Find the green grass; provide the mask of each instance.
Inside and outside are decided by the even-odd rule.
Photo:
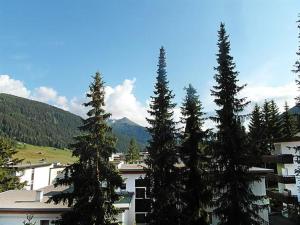
[[[36,146],[28,144],[18,143],[17,146],[17,152],[14,157],[18,158],[19,159],[24,159],[22,163],[29,163],[49,162],[47,163],[55,162],[59,162],[64,164],[68,163],[72,163],[77,160],[76,159],[75,157],[72,157],[72,153],[70,150],[66,149],[61,149],[50,147]]]

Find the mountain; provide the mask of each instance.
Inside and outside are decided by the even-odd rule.
[[[125,117],[121,119],[117,120],[110,120],[109,123],[112,128],[114,134],[117,136],[118,140],[117,145],[117,149],[121,150],[123,152],[127,150],[127,147],[131,138],[134,137],[140,147],[141,150],[144,150],[146,146],[147,142],[150,138],[150,136],[145,127],[143,127],[137,124]]]
[[[70,143],[72,143],[74,136],[79,135],[78,127],[82,124],[82,118],[76,115],[53,106],[44,103],[6,94],[0,94],[0,135],[6,135],[16,140],[30,144],[42,146],[48,146],[62,148],[68,147]],[[118,140],[117,143],[117,150],[121,152],[125,152],[131,138],[135,138],[142,149],[144,148],[149,138],[149,135],[145,128],[125,118],[117,120],[110,120],[109,122]]]

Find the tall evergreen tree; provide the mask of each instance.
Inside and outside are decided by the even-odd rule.
[[[284,111],[281,118],[282,122],[282,137],[285,138],[292,137],[296,132],[295,122],[294,118],[289,111],[289,107],[287,103],[288,102],[285,102]]]
[[[140,157],[139,152],[139,146],[137,144],[135,139],[133,138],[132,137],[129,143],[128,150],[126,156],[126,162],[129,163],[134,163],[138,161],[139,161]]]
[[[274,148],[274,145],[272,135],[273,137],[272,133],[271,118],[271,109],[270,102],[266,100],[265,101],[262,108],[263,120],[263,129],[264,131],[262,135],[262,138],[265,144],[264,153],[266,155],[271,154]]]
[[[259,160],[257,157],[261,156],[266,154],[267,144],[264,138],[265,128],[264,130],[263,116],[262,112],[260,108],[256,103],[251,114],[249,126],[249,140],[252,146],[253,146],[253,150],[252,152],[255,160]]]
[[[168,86],[166,67],[165,49],[161,47],[160,51],[157,74],[154,95],[151,99],[149,114],[151,118],[147,118],[150,125],[148,129],[151,139],[147,148],[149,155],[148,159],[146,161],[148,168],[146,172],[146,178],[149,184],[149,189],[151,201],[150,208],[150,212],[148,215],[149,225],[161,225],[170,224],[175,225],[179,223],[180,213],[178,207],[178,191],[178,184],[177,169],[175,165],[178,161],[177,148],[177,134],[178,132],[175,126],[176,124],[173,119],[173,111],[175,104],[171,102],[174,96]]]
[[[195,89],[194,89],[191,84],[186,89],[186,94],[181,111],[183,116],[182,121],[185,125],[185,129],[182,138],[182,144],[180,150],[181,158],[185,165],[182,183],[183,181],[184,190],[182,196],[183,207],[182,212],[182,221],[187,225],[208,225],[208,218],[207,209],[212,199],[211,185],[209,181],[208,163],[209,163],[207,156],[206,158],[207,150],[207,131],[203,131],[204,115],[202,105]]]
[[[300,14],[298,15],[299,19],[297,22],[298,24],[297,28],[299,29],[298,38],[299,39],[298,42],[299,43],[298,50],[296,53],[296,54],[298,57],[298,58],[295,63],[294,65],[294,69],[292,70],[298,77],[298,79],[296,79],[296,83],[298,87],[298,90],[300,90],[300,79],[299,81],[300,77]],[[300,104],[300,96],[299,96],[294,99],[296,99],[296,103],[297,105]]]
[[[21,162],[21,160],[12,157],[17,153],[13,141],[9,139],[4,137],[0,137],[0,193],[9,190],[16,189],[20,189],[23,187],[25,183],[21,183],[19,179],[16,175],[17,169],[13,166]]]
[[[270,130],[271,136],[272,139],[275,140],[281,137],[282,135],[282,127],[279,110],[277,105],[274,100],[271,100],[270,103],[270,115],[269,126],[268,126]]]
[[[212,118],[218,123],[217,127],[218,131],[216,142],[213,147],[214,151],[214,157],[216,170],[214,171],[215,175],[215,191],[216,197],[214,214],[219,218],[219,225],[252,225],[261,224],[262,220],[258,214],[259,207],[255,204],[260,198],[254,195],[251,189],[251,183],[259,178],[249,172],[249,168],[252,162],[249,162],[249,146],[244,129],[241,124],[242,118],[240,114],[247,103],[246,99],[237,97],[244,86],[238,86],[238,73],[235,69],[235,65],[233,58],[230,54],[230,43],[223,23],[221,23],[218,35],[218,46],[219,50],[217,54],[217,58],[218,66],[215,68],[216,72],[215,79],[217,83],[212,91],[212,94],[215,98],[214,102],[220,108],[216,110],[216,117]]]
[[[88,118],[83,120],[83,124],[80,128],[83,134],[75,138],[76,143],[72,145],[74,156],[78,157],[78,161],[66,168],[65,175],[63,179],[58,180],[58,185],[70,185],[72,191],[61,193],[52,197],[52,199],[55,203],[62,201],[67,202],[71,210],[62,214],[62,218],[58,222],[58,224],[65,225],[69,224],[76,225],[108,225],[115,224],[114,220],[118,210],[112,205],[118,199],[118,195],[115,193],[115,189],[121,186],[122,182],[121,177],[116,170],[113,164],[109,163],[109,158],[115,150],[114,147],[116,140],[111,132],[111,128],[107,125],[107,121],[110,116],[104,109],[104,85],[100,73],[97,72],[87,94],[90,101],[83,104],[90,109],[87,114]]]

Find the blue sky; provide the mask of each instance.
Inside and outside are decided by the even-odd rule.
[[[70,106],[72,98],[74,104],[81,101],[93,74],[98,70],[102,73],[111,93],[115,94],[111,110],[118,106],[118,96],[123,94],[124,89],[134,107],[141,108],[141,114],[145,112],[146,102],[153,91],[158,52],[161,45],[165,46],[167,53],[168,75],[170,86],[176,94],[175,102],[180,103],[184,94],[183,87],[191,83],[196,87],[207,111],[213,110],[209,90],[213,84],[213,68],[216,64],[216,51],[217,31],[221,21],[225,22],[231,41],[232,53],[240,73],[240,80],[250,88],[244,93],[251,95],[250,100],[261,102],[264,97],[292,102],[292,96],[295,92],[293,84],[296,75],[290,73],[296,57],[298,31],[296,25],[297,16],[300,11],[300,0],[154,0],[111,0],[107,1],[93,0],[84,1],[66,0],[41,1],[37,0],[20,1],[14,0],[8,1],[0,0],[0,74],[9,76],[0,81],[0,92],[6,92],[47,102],[59,106],[58,99],[63,97],[67,105],[65,109],[81,114]],[[120,118],[123,110],[126,117],[135,118],[127,107],[118,109],[115,116]],[[19,94],[18,90],[5,86],[11,82],[26,90],[26,94]],[[45,88],[53,90],[56,100],[47,98]],[[125,93],[122,101],[127,101]]]

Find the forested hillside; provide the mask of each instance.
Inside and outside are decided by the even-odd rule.
[[[48,146],[60,148],[66,148],[73,141],[73,137],[79,134],[78,128],[81,124],[81,119],[79,116],[47,104],[7,94],[0,94],[0,135],[6,135],[16,140],[30,144],[42,146]],[[114,133],[118,139],[116,148],[120,152],[126,152],[128,144],[131,138],[135,138],[142,150],[145,146],[149,136],[145,128],[125,118],[118,120],[111,120],[110,123]]]
[[[150,137],[145,127],[143,127],[131,121],[127,118],[121,118],[123,119],[115,120],[111,120],[110,123],[111,126],[114,134],[117,136],[118,140],[117,145],[117,149],[124,152],[126,151],[131,138],[134,138],[137,142],[142,152],[145,148],[148,141]]]
[[[9,136],[10,137],[20,141],[35,145],[50,146],[62,148],[67,147],[71,141],[73,136],[78,134],[79,132],[77,128],[81,123],[81,119],[80,117],[65,111],[49,105],[35,101],[22,98],[6,94],[0,94],[0,132]]]

